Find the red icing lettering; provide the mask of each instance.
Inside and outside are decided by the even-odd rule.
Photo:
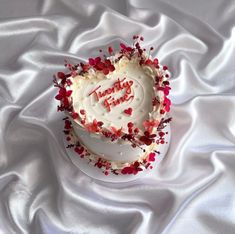
[[[106,108],[109,113],[111,111],[110,104],[108,101],[111,97],[107,98],[104,100],[104,105]]]
[[[131,81],[123,83],[123,87],[126,88],[126,93],[129,94],[131,93],[131,87],[133,83],[133,81]]]
[[[117,106],[118,105],[124,102],[126,102],[135,97],[134,96],[134,95],[129,96],[131,93],[131,86],[133,85],[133,81],[132,80],[126,81],[125,82],[126,78],[123,78],[121,81],[118,77],[118,79],[113,85],[113,86],[103,91],[99,91],[97,90],[101,88],[101,85],[99,86],[89,93],[89,96],[93,94],[98,102],[100,99],[109,95],[109,97],[105,98],[103,102],[103,104],[109,113],[111,111],[111,107]],[[119,91],[123,91],[121,90],[125,90],[125,94],[121,97],[115,100],[111,95]]]
[[[126,102],[135,97],[133,96],[135,95],[128,96],[128,94],[125,94],[125,95],[115,100],[114,98],[110,99],[111,97],[111,96],[105,99],[104,102],[105,103],[103,103],[109,113],[111,110],[111,106],[116,106],[124,102]]]
[[[88,96],[92,95],[94,93],[97,100],[98,102],[99,100],[99,98],[96,92],[96,90],[97,90],[102,86],[99,86],[96,88],[90,93],[89,94]]]

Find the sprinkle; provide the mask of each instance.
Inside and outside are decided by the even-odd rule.
[[[83,109],[81,109],[80,112],[81,115],[85,115],[85,110]]]
[[[132,108],[127,108],[129,109],[126,109],[125,108],[124,113],[128,115],[132,115],[132,110],[133,112]]]

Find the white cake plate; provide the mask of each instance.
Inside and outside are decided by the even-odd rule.
[[[166,127],[163,130],[169,133],[165,135],[165,141],[169,143],[165,144],[159,144],[157,150],[161,153],[158,155],[156,155],[155,160],[151,165],[154,167],[151,169],[146,169],[140,172],[135,175],[131,174],[120,174],[116,175],[111,173],[109,175],[105,175],[102,171],[102,170],[97,167],[96,167],[91,164],[89,164],[87,159],[79,157],[77,153],[75,152],[73,148],[66,148],[66,147],[68,143],[65,138],[65,135],[64,138],[64,143],[66,151],[73,164],[77,167],[85,174],[94,179],[106,182],[118,183],[123,182],[127,182],[135,180],[146,175],[152,171],[157,169],[156,168],[160,163],[166,154],[168,150],[170,142],[171,134],[170,124],[168,123]]]

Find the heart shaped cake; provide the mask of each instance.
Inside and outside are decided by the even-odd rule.
[[[151,168],[151,164],[160,153],[158,150],[158,144],[166,144],[164,137],[167,132],[163,131],[172,118],[166,117],[166,113],[170,111],[171,100],[167,97],[171,88],[169,81],[170,74],[167,67],[160,64],[157,58],[153,59],[149,56],[154,47],[150,48],[148,52],[140,46],[140,42],[143,41],[143,37],[133,36],[133,46],[127,46],[122,43],[120,45],[120,51],[114,52],[111,46],[107,50],[108,54],[94,58],[90,58],[87,63],[81,63],[73,65],[66,61],[65,66],[70,70],[67,74],[63,72],[59,72],[54,77],[54,84],[59,90],[55,98],[61,102],[57,111],[64,111],[68,117],[64,117],[65,125],[64,133],[68,142],[68,147],[73,147],[78,156],[85,159],[93,165],[101,169],[107,176],[110,172],[116,175],[120,174],[136,174],[148,168]]]

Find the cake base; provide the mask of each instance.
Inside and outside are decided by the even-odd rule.
[[[101,169],[89,163],[89,161],[87,158],[83,158],[79,157],[77,153],[75,152],[73,148],[67,148],[68,142],[66,139],[66,136],[64,136],[64,143],[67,154],[70,159],[75,166],[80,169],[83,173],[92,178],[98,180],[106,182],[118,183],[123,182],[127,182],[135,180],[144,176],[155,170],[158,165],[162,160],[166,154],[168,150],[170,142],[171,132],[170,128],[170,124],[168,123],[164,130],[168,132],[168,133],[165,137],[165,141],[169,143],[156,145],[156,150],[160,152],[160,154],[155,157],[155,161],[151,163],[151,166],[136,174],[118,174],[118,175],[110,173],[109,175],[105,175]]]

